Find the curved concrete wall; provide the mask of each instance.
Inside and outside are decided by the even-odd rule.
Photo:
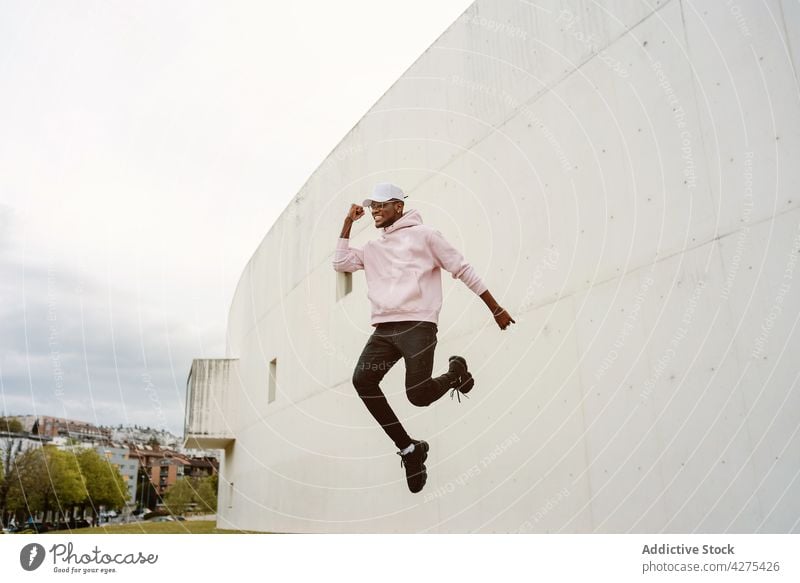
[[[800,515],[798,349],[800,213],[796,186],[800,180],[800,111],[796,65],[800,60],[800,10],[796,2],[612,2],[475,2],[399,79],[319,167],[266,236],[244,271],[230,310],[227,357],[240,360],[224,423],[235,438],[227,447],[220,488],[219,523],[225,527],[286,532],[798,532]],[[382,386],[412,436],[430,441],[429,482],[419,495],[409,494],[393,447],[356,396],[349,379],[371,328],[363,273],[354,273],[351,293],[337,300],[337,276],[330,263],[344,214],[376,181],[399,182],[410,194],[405,208],[415,208],[465,254],[500,302],[511,310],[518,324],[501,333],[478,297],[446,274],[435,371],[441,374],[451,353],[465,353],[475,371],[477,389],[461,404],[446,398],[429,408],[414,408],[404,397],[402,364],[393,367]],[[359,246],[379,234],[365,219],[355,225],[352,242]],[[269,363],[276,359],[276,399],[268,403]]]

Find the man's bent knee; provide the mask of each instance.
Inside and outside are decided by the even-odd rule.
[[[357,368],[352,377],[352,383],[360,397],[369,396],[380,394],[379,383],[365,370],[361,368]]]
[[[430,405],[432,401],[430,399],[423,391],[415,389],[411,389],[407,391],[407,396],[410,402],[414,405],[420,407],[426,407]]]
[[[351,382],[358,392],[361,392],[362,389],[368,387],[369,383],[364,374],[363,371],[357,369],[352,376]]]

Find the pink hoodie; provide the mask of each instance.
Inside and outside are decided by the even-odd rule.
[[[372,306],[371,324],[396,321],[428,321],[437,323],[442,304],[441,275],[442,267],[464,283],[478,296],[488,289],[474,270],[464,259],[460,252],[449,244],[439,231],[422,224],[422,218],[418,210],[410,210],[391,225],[384,228],[380,238],[366,242],[363,250],[350,246],[348,238],[339,238],[333,258],[333,269],[339,272],[353,272],[361,269],[365,270],[369,299]]]

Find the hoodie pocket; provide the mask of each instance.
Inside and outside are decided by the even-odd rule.
[[[407,312],[419,310],[423,305],[422,291],[419,282],[419,278],[416,272],[387,277],[377,278],[368,284],[368,298],[378,312]]]

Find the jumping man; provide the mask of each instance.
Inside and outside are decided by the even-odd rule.
[[[361,354],[352,378],[355,389],[370,412],[399,450],[411,493],[421,492],[427,479],[425,463],[429,446],[427,442],[410,438],[396,416],[378,385],[388,371],[402,356],[405,364],[406,395],[412,404],[422,407],[430,405],[448,392],[466,395],[475,385],[463,356],[450,356],[448,373],[431,378],[438,330],[437,323],[442,304],[441,269],[446,270],[461,281],[484,301],[502,331],[515,322],[509,313],[498,304],[480,278],[459,252],[446,241],[440,232],[423,224],[421,215],[416,209],[403,213],[405,194],[397,185],[380,182],[362,205],[352,204],[345,220],[333,259],[333,268],[339,272],[353,272],[364,268],[371,307],[371,323],[375,328]],[[352,224],[365,215],[364,206],[371,209],[375,227],[384,229],[379,239],[368,241],[361,250],[348,245]]]

